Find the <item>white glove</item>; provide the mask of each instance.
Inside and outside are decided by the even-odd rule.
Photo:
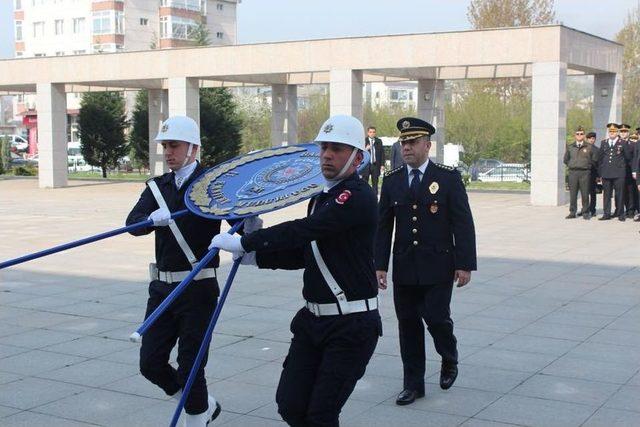
[[[253,216],[245,219],[244,222],[243,229],[246,234],[248,234],[261,229],[263,228],[263,220],[258,216]]]
[[[150,214],[148,219],[153,221],[153,226],[168,226],[171,221],[171,213],[167,209],[163,208],[159,208]]]
[[[242,257],[242,259],[240,263],[242,265],[257,265],[256,257],[256,253],[254,252],[245,253],[243,252],[233,252],[233,257],[234,263],[238,258]]]
[[[228,233],[222,233],[213,237],[212,241],[208,248],[210,250],[214,248],[218,248],[225,251],[230,252],[244,252],[244,249],[241,244],[241,236],[237,235],[232,235]]]

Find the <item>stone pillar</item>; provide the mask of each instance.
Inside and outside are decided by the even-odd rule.
[[[566,90],[567,64],[563,62],[545,62],[532,64],[532,108],[531,131],[531,189],[530,200],[533,205],[552,206],[559,206],[565,204],[567,199],[565,189],[563,157],[566,145],[566,105],[567,95]]]
[[[444,85],[444,80],[426,79],[418,80],[417,107],[417,116],[422,119],[432,124],[436,129],[436,134],[431,137],[431,141],[436,143],[430,152],[430,157],[435,157],[435,161],[441,163],[444,158],[445,130],[445,108]]]
[[[199,93],[199,80],[195,78],[174,77],[168,79],[168,88],[169,116],[183,115],[192,118],[199,126],[200,122]],[[199,150],[197,156],[198,161],[201,157],[201,150]]]
[[[351,115],[357,118],[361,121],[363,120],[363,105],[362,107],[363,94],[362,71],[347,70],[341,69],[339,70],[330,70],[330,116],[340,114]]]
[[[168,172],[169,168],[163,158],[162,146],[155,141],[155,139],[161,127],[162,122],[168,118],[168,94],[167,90],[159,89],[148,89],[149,133],[148,137],[149,143],[149,165],[151,176],[158,176]]]
[[[40,83],[36,85],[38,122],[39,188],[55,188],[67,186],[67,115],[65,84]]]
[[[297,144],[297,85],[276,84],[272,86],[272,102],[271,137],[271,146],[274,147]]]
[[[594,75],[594,92],[593,115],[593,130],[597,133],[598,141],[607,137],[606,124],[612,122],[619,123],[622,118],[621,110],[622,108],[622,74],[608,73]]]

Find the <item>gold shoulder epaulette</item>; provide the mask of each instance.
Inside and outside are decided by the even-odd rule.
[[[438,163],[434,163],[436,166],[440,168],[451,172],[456,171],[456,168],[452,166],[447,165]]]
[[[396,173],[400,171],[404,166],[405,165],[398,167],[389,171],[385,172],[384,176],[386,177]]]

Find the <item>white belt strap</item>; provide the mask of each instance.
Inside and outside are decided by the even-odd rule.
[[[175,238],[183,252],[186,257],[191,265],[195,265],[198,261],[191,249],[184,238],[175,221],[171,220],[169,224],[170,229]],[[168,207],[155,181],[153,180],[148,181],[148,185],[151,190],[154,197],[160,208],[163,208],[169,211]]]
[[[342,314],[347,314],[351,312],[351,308],[343,290],[340,288],[335,279],[329,270],[324,260],[321,255],[316,241],[312,241],[311,245],[314,258],[325,281],[336,298]],[[316,204],[316,199],[314,199],[310,214],[313,214]]]

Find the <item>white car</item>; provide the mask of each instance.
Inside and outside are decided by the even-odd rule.
[[[17,151],[26,151],[28,148],[28,141],[24,138],[22,136],[13,134],[14,135],[0,135],[0,138],[9,138],[11,145],[11,147],[15,149]]]
[[[522,182],[529,181],[529,174],[528,170],[524,164],[510,164],[506,163],[493,168],[485,172],[478,174],[478,180],[482,182]]]

